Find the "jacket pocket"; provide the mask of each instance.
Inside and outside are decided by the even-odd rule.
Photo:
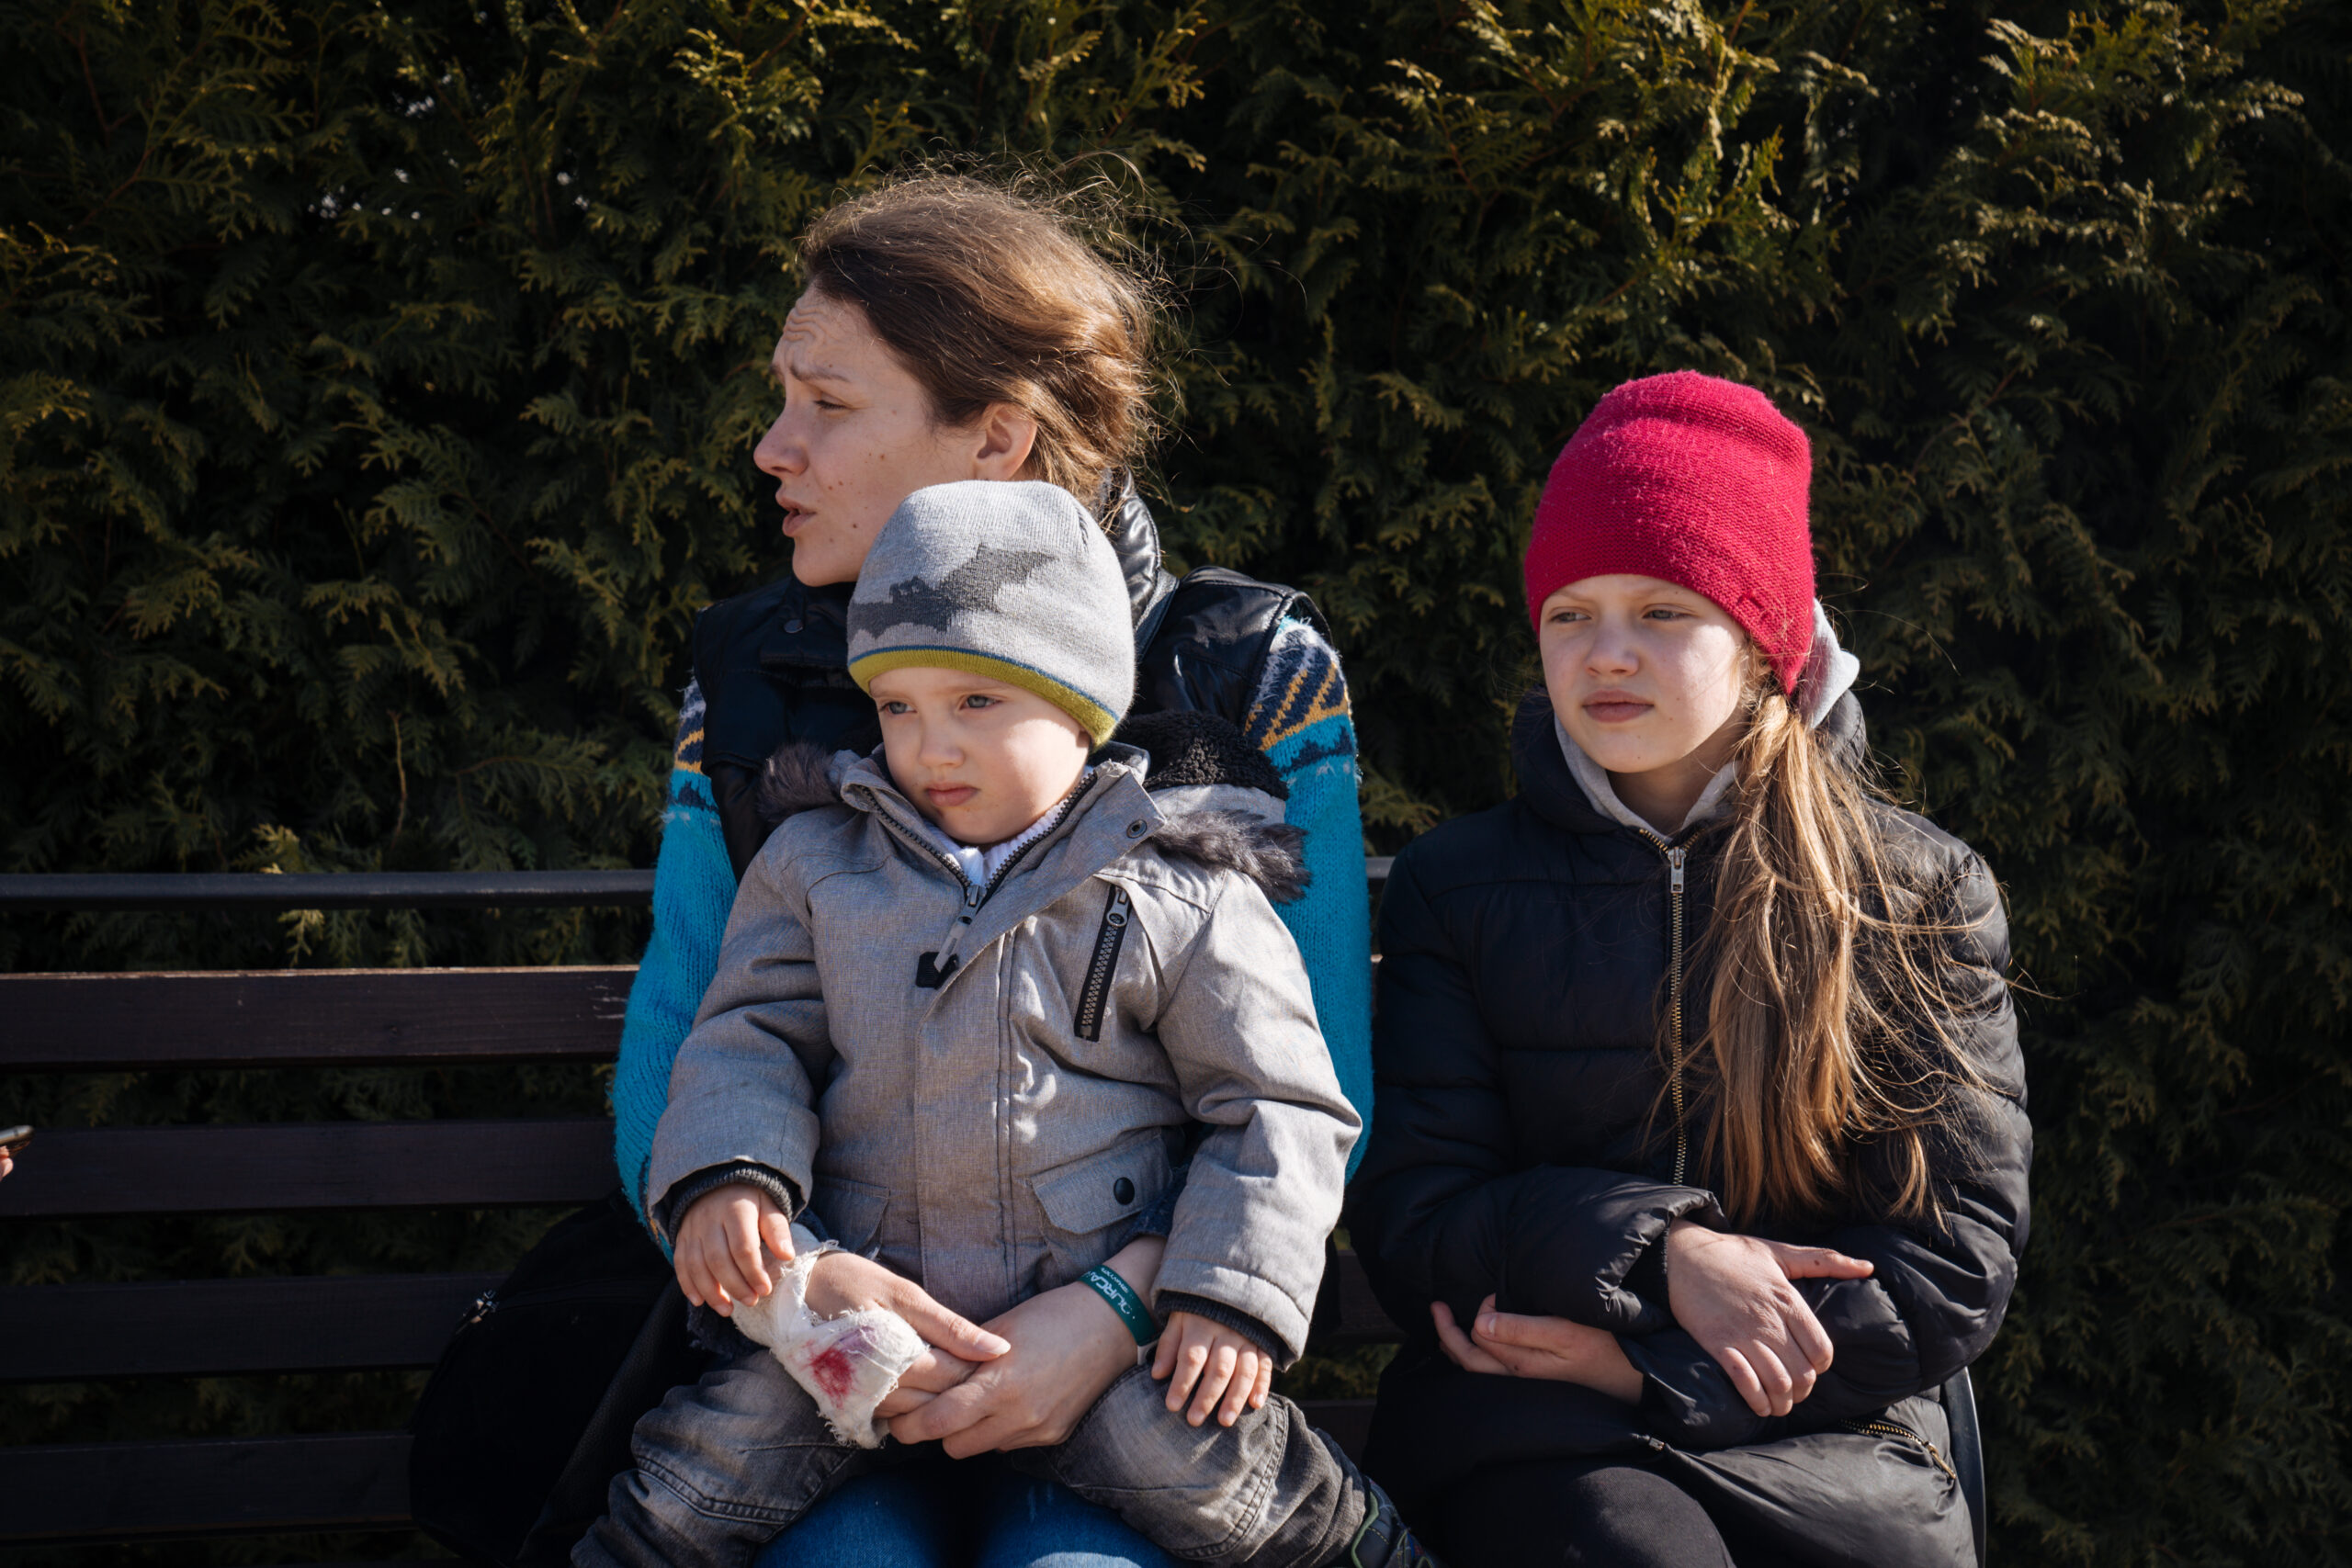
[[[863,1255],[870,1253],[876,1242],[892,1193],[885,1188],[847,1179],[819,1175],[815,1197],[810,1205],[826,1224],[832,1239],[847,1251]]]
[[[1171,1180],[1172,1169],[1159,1129],[1152,1128],[1134,1134],[1110,1148],[1072,1160],[1032,1179],[1030,1184],[1046,1220],[1046,1239],[1058,1260],[1074,1274],[1094,1266],[1115,1250],[1115,1226],[1123,1226],[1160,1197]]]

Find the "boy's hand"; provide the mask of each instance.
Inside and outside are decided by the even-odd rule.
[[[786,1262],[795,1258],[788,1217],[772,1195],[753,1184],[734,1182],[712,1190],[692,1202],[679,1225],[673,1255],[677,1280],[690,1303],[711,1307],[729,1317],[737,1302],[756,1302],[775,1288],[763,1254],[763,1244]]]
[[[1170,1314],[1158,1346],[1150,1373],[1154,1379],[1170,1379],[1166,1407],[1171,1412],[1184,1411],[1188,1394],[1192,1397],[1188,1424],[1200,1427],[1214,1411],[1222,1426],[1231,1427],[1245,1409],[1261,1408],[1270,1393],[1273,1362],[1249,1337],[1196,1314],[1180,1310]]]

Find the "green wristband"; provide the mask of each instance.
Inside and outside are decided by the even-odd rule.
[[[1100,1265],[1081,1275],[1081,1281],[1094,1291],[1117,1313],[1138,1346],[1148,1346],[1159,1337],[1159,1328],[1140,1297],[1122,1277],[1106,1265]]]

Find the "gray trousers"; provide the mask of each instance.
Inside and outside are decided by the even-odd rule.
[[[1368,1516],[1370,1484],[1329,1439],[1310,1427],[1296,1404],[1277,1395],[1227,1428],[1212,1420],[1196,1428],[1164,1406],[1165,1388],[1139,1366],[1120,1376],[1061,1445],[1014,1450],[1006,1461],[1107,1508],[1174,1557],[1257,1568],[1317,1568],[1341,1560]],[[639,1421],[631,1438],[636,1468],[614,1480],[607,1510],[572,1554],[579,1568],[739,1568],[838,1486],[906,1454],[895,1442],[869,1451],[835,1440],[813,1402],[764,1349],[722,1362],[696,1384],[680,1387]]]

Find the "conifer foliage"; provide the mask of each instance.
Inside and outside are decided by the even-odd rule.
[[[1894,0],[1200,0],[1188,4],[880,0],[0,1],[0,859],[7,871],[650,865],[686,629],[700,604],[783,570],[749,449],[774,400],[763,367],[794,287],[789,240],[814,205],[905,158],[966,149],[1057,160],[1115,150],[1126,235],[1164,256],[1182,321],[1156,485],[1172,552],[1307,586],[1333,619],[1356,691],[1374,847],[1507,792],[1503,712],[1532,668],[1515,563],[1549,458],[1601,391],[1626,377],[1687,366],[1762,386],[1813,433],[1826,591],[1863,661],[1872,739],[1903,792],[1985,852],[2012,899],[2038,1135],[2035,1231],[2012,1320],[1979,1374],[2002,1559],[2074,1563],[2332,1563],[2352,1555],[2352,1330],[2342,1300],[2352,1122],[2352,18],[2324,0],[1904,5]],[[629,959],[643,928],[616,913],[552,917],[0,920],[0,963],[17,968]],[[459,1264],[515,1244],[499,1225],[423,1221],[369,1235],[224,1222],[181,1235],[0,1236],[9,1279]],[[593,1104],[584,1080],[318,1074],[13,1086],[57,1118],[421,1114],[470,1103]],[[10,1402],[4,1441],[102,1432],[128,1408],[89,1393]],[[208,1391],[172,1407],[190,1431],[262,1421],[286,1396]],[[336,1394],[372,1421],[398,1390]]]

